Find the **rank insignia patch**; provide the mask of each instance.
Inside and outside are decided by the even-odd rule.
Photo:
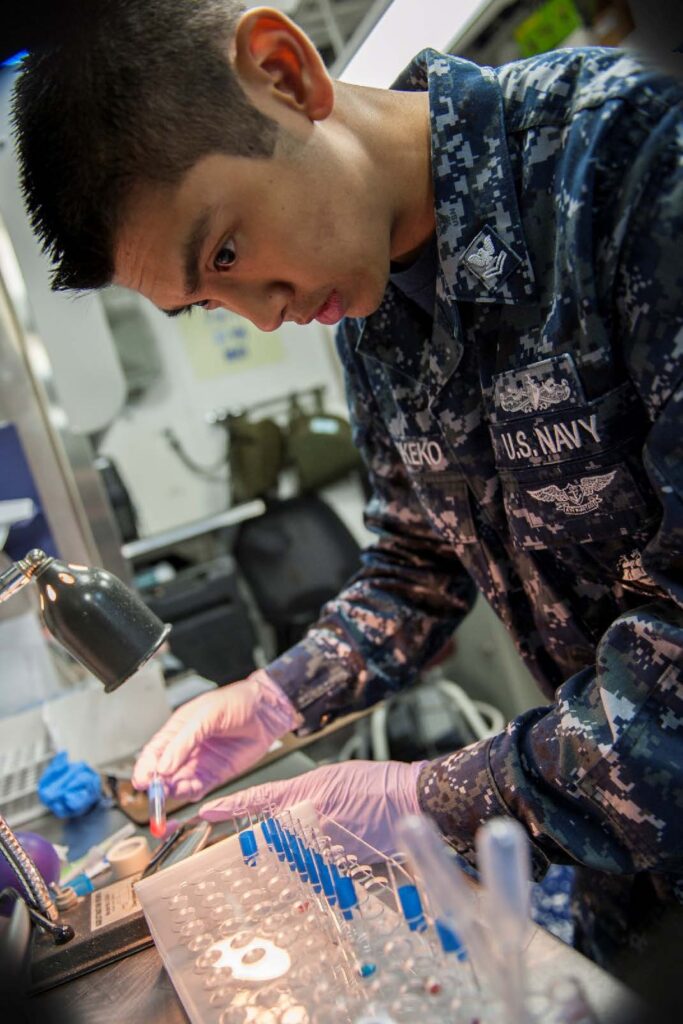
[[[492,228],[486,225],[472,241],[463,255],[463,262],[467,270],[479,279],[488,290],[493,290],[505,281],[510,274],[514,271],[521,261]]]

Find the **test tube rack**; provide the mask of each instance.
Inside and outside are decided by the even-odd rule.
[[[243,822],[237,833],[186,860],[136,883],[136,892],[156,946],[192,1024],[401,1024],[405,1022],[467,1024],[504,1024],[506,1010],[477,981],[455,932],[434,920],[411,875],[398,858],[385,858],[333,821],[318,818],[310,804],[301,804],[286,811]],[[568,990],[537,994],[538,1014],[529,1009],[528,1024],[592,1024],[589,1013],[576,1015],[577,994],[570,984]]]

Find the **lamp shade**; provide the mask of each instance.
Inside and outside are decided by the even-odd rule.
[[[41,610],[45,625],[58,642],[78,661],[102,681],[107,692],[114,690],[139,669],[160,646],[170,630],[144,603],[141,599],[120,580],[106,570],[73,565],[43,556],[44,560],[34,568],[32,576],[39,589]]]

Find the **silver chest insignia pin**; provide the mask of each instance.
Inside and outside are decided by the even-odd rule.
[[[526,412],[543,411],[555,404],[566,401],[571,395],[571,389],[566,379],[556,382],[551,379],[539,383],[528,373],[520,387],[508,387],[501,393],[500,402],[503,410],[510,412]]]
[[[608,473],[597,476],[584,477],[561,488],[555,484],[536,490],[526,491],[531,497],[544,502],[554,502],[557,510],[570,515],[583,515],[593,511],[602,504],[603,498],[599,496],[599,492],[604,490],[613,480],[616,475],[616,469]]]
[[[639,583],[645,580],[651,582],[642,564],[641,551],[634,549],[630,555],[625,555],[620,558],[618,564],[622,579],[627,582]]]

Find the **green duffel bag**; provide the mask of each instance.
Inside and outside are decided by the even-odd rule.
[[[245,415],[230,418],[228,426],[230,442],[229,453],[233,503],[239,503],[276,493],[279,474],[284,465],[286,456],[283,432],[275,421],[266,418],[252,422]]]
[[[290,420],[287,430],[286,448],[288,461],[296,468],[301,492],[314,491],[346,476],[361,465],[360,456],[353,443],[350,425],[343,418],[320,411],[310,415],[297,410]]]

